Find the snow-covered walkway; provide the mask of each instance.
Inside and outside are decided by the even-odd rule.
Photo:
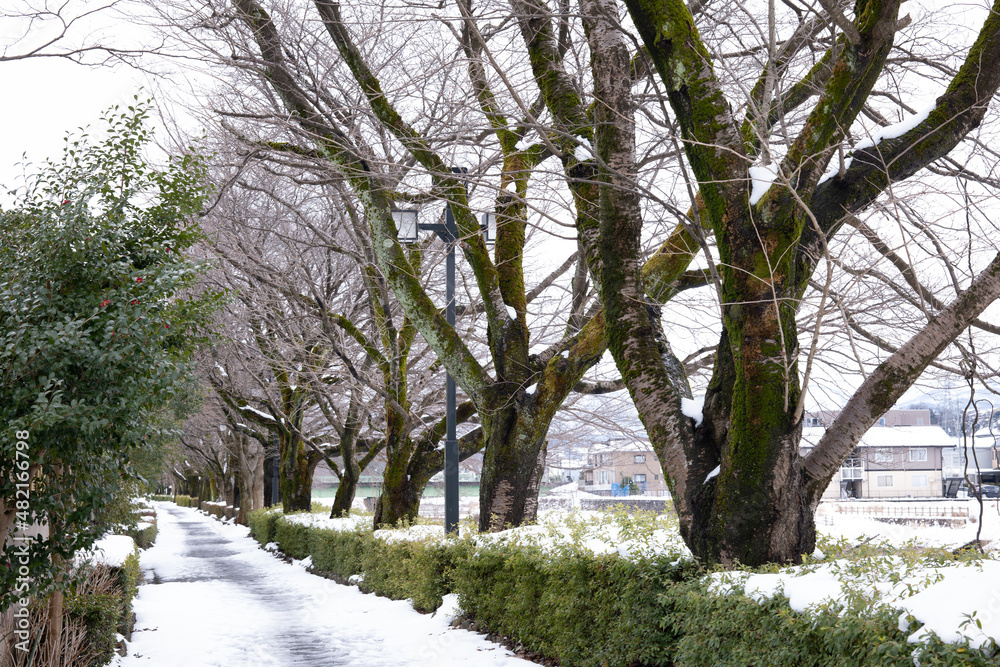
[[[331,666],[370,667],[526,666],[534,664],[512,656],[508,650],[472,632],[450,628],[446,614],[420,615],[406,601],[389,601],[308,573],[302,567],[285,563],[260,549],[244,527],[225,525],[194,510],[156,502],[159,532],[155,545],[140,556],[147,583],[141,586],[135,602],[137,621],[127,656],[116,663],[124,667],[212,667]]]

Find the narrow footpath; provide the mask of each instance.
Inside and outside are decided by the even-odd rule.
[[[156,503],[159,533],[155,545],[140,555],[146,583],[141,586],[134,604],[137,620],[127,656],[113,663],[122,667],[335,667],[432,667],[526,667],[534,664],[512,656],[507,649],[469,631],[451,628],[446,614],[424,615],[415,612],[407,601],[390,601],[310,574],[300,565],[286,563],[259,548],[245,527],[223,524],[193,509],[177,507],[171,503]]]

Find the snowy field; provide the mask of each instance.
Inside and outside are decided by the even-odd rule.
[[[127,656],[111,663],[123,667],[266,667],[274,666],[417,667],[434,666],[511,667],[534,664],[511,656],[509,651],[477,634],[448,626],[455,612],[453,599],[434,616],[418,614],[406,601],[394,601],[360,593],[356,588],[337,584],[306,572],[301,565],[287,564],[261,549],[245,527],[223,524],[192,509],[157,502],[159,533],[155,545],[141,554],[142,567],[149,583],[141,586],[135,602],[136,626]]]

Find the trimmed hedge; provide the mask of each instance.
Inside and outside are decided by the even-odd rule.
[[[148,549],[155,541],[158,531],[156,524],[151,524],[145,528],[141,529],[136,528],[127,530],[124,533],[133,538],[140,549]]]
[[[169,502],[173,502],[178,505],[184,507],[198,507],[199,498],[185,495],[150,495],[151,499],[155,501]]]
[[[554,552],[535,547],[499,543],[483,547],[468,539],[386,540],[375,536],[369,527],[343,531],[310,527],[287,519],[278,511],[261,511],[250,514],[251,534],[262,544],[276,542],[283,552],[299,560],[311,556],[313,571],[341,581],[362,574],[361,589],[396,599],[412,599],[414,608],[424,612],[438,608],[444,594],[458,593],[461,610],[482,629],[501,634],[526,649],[553,658],[566,667],[642,667],[658,665],[676,667],[911,666],[918,652],[920,665],[994,665],[995,660],[962,644],[946,644],[935,638],[917,647],[906,642],[912,628],[898,628],[898,610],[843,611],[837,604],[806,614],[794,612],[781,596],[759,603],[740,594],[720,595],[709,593],[704,571],[689,559],[659,558],[632,560],[566,546]]]

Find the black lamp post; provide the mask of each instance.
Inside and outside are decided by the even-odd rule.
[[[419,231],[434,231],[447,246],[446,271],[446,320],[453,328],[455,324],[455,249],[459,236],[449,202],[446,206],[444,224],[418,222],[418,210],[392,210],[392,216],[397,228],[398,240],[402,243],[415,243]],[[450,371],[446,380],[446,406],[447,414],[445,448],[445,534],[457,533],[459,517],[458,503],[459,493],[458,467],[459,461],[459,451],[456,433],[456,386]],[[481,230],[488,245],[495,240],[496,221],[495,214],[487,213],[482,216]]]

